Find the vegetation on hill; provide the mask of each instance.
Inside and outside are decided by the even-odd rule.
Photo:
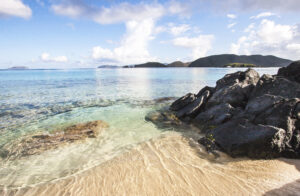
[[[202,58],[196,60],[189,65],[189,67],[222,67],[226,64],[235,63],[237,62],[246,64],[250,64],[259,65],[262,67],[282,67],[286,66],[292,62],[291,60],[279,58],[274,56],[250,55],[251,56],[244,55],[238,56],[240,55],[227,54],[224,54],[220,55],[215,55]]]
[[[252,67],[258,67],[258,66],[254,64],[240,63],[230,63],[223,66],[226,67],[249,67],[247,68]]]
[[[169,67],[188,67],[190,63],[191,62],[187,62],[185,63],[180,61],[176,61],[167,65]]]
[[[140,64],[139,64],[131,66],[129,65],[123,67],[126,68],[132,68],[130,67],[135,68],[148,68],[163,67],[167,67],[166,65],[158,62],[146,62],[148,63]]]

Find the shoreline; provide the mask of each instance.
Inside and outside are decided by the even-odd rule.
[[[38,195],[42,194],[53,195],[59,195],[64,194],[77,195],[110,194],[117,195],[124,194],[128,195],[143,194],[153,195],[162,194],[183,194],[188,195],[204,193],[211,194],[257,194],[261,195],[273,190],[294,182],[300,178],[300,160],[283,159],[265,160],[253,160],[245,158],[233,159],[224,154],[216,160],[213,155],[208,155],[205,151],[196,141],[186,137],[176,132],[171,132],[158,138],[147,141],[140,144],[131,150],[101,164],[76,174],[32,187],[26,187],[13,190],[2,190],[1,195]],[[278,192],[289,193],[289,190],[282,189]],[[300,183],[293,185],[300,190]]]

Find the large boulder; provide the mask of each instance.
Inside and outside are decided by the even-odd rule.
[[[289,66],[281,68],[278,70],[278,74],[276,75],[280,76],[285,77],[292,81],[296,81],[296,82],[300,83],[300,61],[296,61],[296,62],[291,63]]]
[[[191,103],[181,109],[177,112],[176,111],[176,115],[178,118],[189,117],[193,117],[197,115],[205,105],[210,96],[210,91],[206,90],[201,96],[197,97],[198,98]]]
[[[217,149],[221,150],[234,157],[241,156],[247,156],[253,158],[272,158],[281,156],[292,158],[300,158],[300,96],[299,69],[300,61],[293,63],[287,67],[279,69],[278,74],[273,76],[269,75],[264,75],[260,78],[258,73],[253,69],[249,69],[243,72],[238,72],[226,75],[218,81],[215,88],[207,87],[201,89],[197,95],[191,94],[181,98],[174,103],[175,106],[181,105],[177,109],[175,113],[179,120],[183,120],[197,126],[205,136],[198,141],[205,146],[211,152]]]
[[[276,104],[280,103],[284,98],[280,96],[277,96],[268,94],[264,94],[264,95],[256,97],[250,100],[249,101],[247,104],[245,109],[246,113],[253,114],[255,115],[260,113],[272,107]]]
[[[197,115],[193,121],[196,124],[201,126],[202,127],[207,126],[205,127],[213,126],[221,124],[232,117],[232,113],[234,109],[230,104],[226,103],[221,103],[223,104],[216,105],[210,108],[204,112],[202,112]]]
[[[233,73],[225,75],[224,77],[217,81],[216,88],[216,90],[222,89],[222,88],[231,86],[238,83],[242,83],[244,86],[254,84],[254,85],[258,82],[259,78],[259,74],[253,69],[248,69],[244,72],[240,71]]]
[[[293,98],[300,97],[300,83],[294,82],[289,80],[285,78],[275,76],[267,75],[263,75],[259,80],[255,88],[252,92],[249,99],[251,99],[267,94],[277,96],[281,96],[281,97],[290,99]]]
[[[270,158],[279,157],[284,149],[285,145],[284,141],[285,135],[285,130],[280,128],[275,127],[266,125],[257,125],[250,122],[246,119],[236,119],[227,122],[220,126],[214,129],[208,134],[210,139],[221,149],[233,157],[243,156],[247,156],[253,158]]]
[[[249,95],[255,86],[259,79],[259,75],[256,71],[252,69],[248,69],[247,71],[243,72],[237,72],[232,74],[228,74],[223,78],[217,81],[216,90],[215,92],[209,100],[206,107],[210,107],[219,104],[224,103],[228,103],[234,107],[245,107],[249,97]]]
[[[189,93],[184,96],[178,99],[174,102],[171,104],[170,109],[170,110],[175,111],[177,111],[181,109],[187,105],[193,102],[196,98],[197,97],[193,94],[191,93]]]

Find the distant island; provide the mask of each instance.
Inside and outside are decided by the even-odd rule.
[[[96,67],[98,68],[120,68],[120,66],[112,65],[102,65],[100,66]]]
[[[156,68],[163,67],[167,67],[167,65],[157,62],[146,62],[148,63],[133,65],[127,65],[123,67],[125,68]]]
[[[25,70],[30,69],[28,67],[24,66],[16,66],[8,68],[10,70]]]
[[[293,61],[285,59],[270,55],[266,56],[260,55],[245,55],[223,54],[220,55],[214,55],[206,57],[200,58],[192,62],[185,63],[180,61],[176,61],[172,63],[168,64],[157,62],[149,62],[141,64],[123,66],[123,68],[157,68],[180,67],[284,67],[288,65]]]
[[[267,55],[269,56],[257,55],[248,55],[250,56],[244,55],[223,54],[221,55],[215,55],[202,58],[196,60],[192,62],[189,66],[192,67],[224,67],[224,65],[232,63],[238,63],[251,64],[258,65],[261,67],[284,67],[288,65],[292,62],[291,60],[280,58],[275,56]]]
[[[254,64],[240,63],[230,63],[223,66],[226,67],[248,67],[246,68],[255,67],[261,67],[259,66]]]

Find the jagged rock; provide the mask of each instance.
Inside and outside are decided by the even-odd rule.
[[[0,156],[4,159],[13,160],[18,158],[32,155],[41,153],[47,150],[55,149],[61,146],[78,141],[82,141],[87,138],[93,138],[97,137],[100,131],[109,126],[105,122],[98,120],[99,121],[94,121],[81,124],[73,125],[65,128],[61,130],[57,130],[51,133],[47,134],[41,134],[29,136],[25,138],[24,137],[21,141],[17,141],[17,144],[11,143],[6,145],[1,149]]]
[[[187,116],[189,117],[193,117],[197,115],[201,110],[203,108],[207,101],[210,96],[210,91],[206,90],[204,93],[191,103],[186,106],[178,111],[177,113],[176,111],[176,115],[178,118],[182,118]]]
[[[256,116],[254,120],[253,119],[253,123],[257,124],[261,124],[268,125],[284,129],[286,131],[285,136],[285,143],[287,144],[287,148],[289,148],[289,143],[291,140],[293,136],[296,129],[295,125],[297,120],[294,112],[296,107],[299,102],[300,104],[300,99],[293,99],[289,100],[284,100],[279,103],[274,105],[268,109],[264,110],[263,112]]]
[[[254,114],[258,114],[265,110],[282,101],[284,97],[271,95],[268,94],[264,94],[264,95],[257,97],[254,98],[250,100],[249,101],[247,104],[245,109],[246,113]]]
[[[300,61],[298,61],[291,63],[288,67],[284,67],[279,69],[277,75],[280,76],[286,77],[288,79],[292,81],[296,81],[296,82],[300,83]]]
[[[215,92],[209,100],[206,107],[210,107],[221,103],[228,103],[234,107],[245,107],[246,104],[248,100],[250,92],[252,91],[259,79],[259,75],[256,71],[252,69],[248,69],[247,71],[243,72],[237,72],[232,74],[228,74],[223,78],[217,81],[216,90]]]
[[[211,95],[212,94],[215,92],[215,88],[206,86],[200,90],[197,94],[196,97],[200,97],[205,91],[209,91]]]
[[[232,117],[232,115],[231,113],[234,109],[230,104],[226,103],[221,103],[223,104],[216,105],[210,108],[204,112],[199,113],[195,118],[193,121],[195,124],[209,126],[216,125],[220,124],[224,122]]]
[[[272,158],[280,156],[285,147],[284,139],[285,137],[285,130],[276,127],[265,125],[256,125],[250,122],[246,119],[236,119],[227,122],[214,129],[210,133],[212,138],[214,142],[219,148],[227,153],[233,157],[243,156],[247,156],[253,158]]]
[[[300,84],[289,80],[285,78],[277,77],[278,76],[263,75],[258,82],[256,86],[253,90],[251,94],[249,99],[251,99],[267,94],[277,96],[281,96],[281,97],[290,99],[293,98],[300,97]]]
[[[181,109],[187,105],[193,102],[196,98],[196,96],[194,94],[190,93],[189,93],[184,96],[180,98],[171,104],[170,109],[170,110],[175,111],[177,111]]]
[[[248,69],[244,72],[239,71],[237,72],[225,75],[222,79],[218,80],[216,86],[216,90],[219,90],[225,87],[231,86],[238,83],[242,83],[245,85],[255,84],[258,82],[259,78],[259,74],[253,69]]]
[[[300,158],[300,96],[299,69],[300,61],[279,70],[277,75],[263,75],[260,79],[257,72],[252,69],[242,72],[238,72],[225,75],[222,79],[218,80],[215,88],[208,87],[202,88],[196,96],[192,94],[176,101],[176,105],[185,105],[176,111],[176,116],[180,119],[200,127],[206,136],[198,141],[206,146],[208,150],[212,151],[219,148],[234,157],[241,156],[246,156],[254,158],[272,158],[281,156],[292,158]],[[193,101],[186,102],[188,97],[193,97]],[[205,101],[201,99],[205,97]]]

